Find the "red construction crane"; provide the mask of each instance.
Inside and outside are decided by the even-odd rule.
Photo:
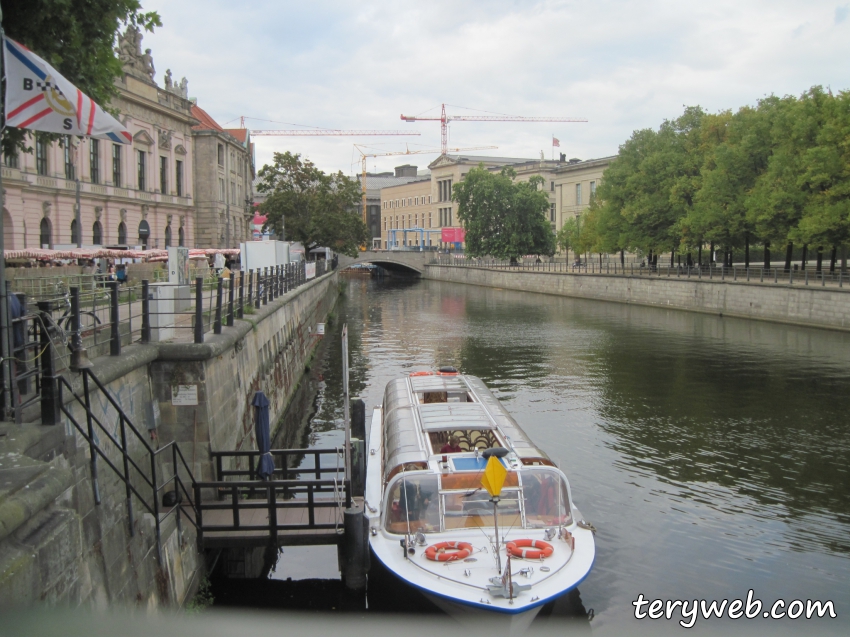
[[[411,132],[396,130],[355,130],[312,128],[301,129],[281,130],[277,129],[261,130],[251,130],[251,136],[419,136],[420,132]],[[240,119],[240,127],[245,129],[245,120],[254,118],[243,116]],[[268,121],[266,120],[256,120],[259,121]]]
[[[502,122],[587,122],[587,119],[579,118],[526,117],[517,116],[495,115],[482,116],[480,115],[446,115],[446,105],[442,103],[442,112],[440,117],[432,117],[410,116],[401,115],[401,119],[407,122],[424,121],[441,121],[441,144],[442,154],[447,154],[447,126],[450,121],[486,121],[493,122],[497,121]]]

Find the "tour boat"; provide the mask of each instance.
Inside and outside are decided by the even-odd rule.
[[[588,574],[596,557],[592,525],[584,521],[571,499],[569,483],[557,466],[537,447],[480,379],[445,367],[437,371],[417,371],[387,384],[382,405],[375,407],[369,431],[365,507],[372,555],[397,577],[416,588],[448,614],[466,623],[494,617],[513,634],[523,633],[543,605],[576,587]],[[491,497],[492,488],[481,481],[493,470],[501,473],[502,486]]]

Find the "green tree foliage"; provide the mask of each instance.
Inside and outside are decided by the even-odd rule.
[[[110,100],[118,93],[113,80],[122,74],[122,66],[114,48],[116,36],[122,25],[133,24],[152,32],[155,26],[162,26],[159,15],[155,12],[143,12],[139,0],[5,0],[2,4],[2,23],[6,35],[29,48],[47,61],[71,82],[101,106],[108,107]],[[3,134],[3,152],[11,151],[15,146],[24,150],[24,131],[17,129],[6,129]]]
[[[453,187],[452,199],[458,203],[458,217],[466,229],[466,253],[472,256],[492,256],[496,258],[514,260],[528,254],[553,255],[555,250],[555,238],[546,215],[549,208],[549,197],[540,189],[545,180],[537,175],[526,182],[515,182],[516,172],[507,166],[496,175],[480,165],[468,172],[463,181]]]
[[[781,245],[791,242],[823,246],[846,246],[850,240],[850,92],[833,94],[815,86],[798,98],[773,96],[760,100],[755,107],[744,107],[734,113],[707,114],[697,107],[689,108],[676,120],[664,122],[658,130],[636,130],[606,171],[589,210],[581,219],[581,233],[560,243],[584,250],[612,252],[621,249],[662,252],[694,248],[711,243],[724,250],[736,250],[752,242]]]
[[[258,191],[267,195],[266,201],[261,204],[260,211],[269,217],[265,226],[273,229],[277,234],[283,236],[284,224],[287,239],[301,242],[309,249],[317,246],[328,247],[337,252],[356,257],[360,246],[366,244],[369,239],[368,229],[356,212],[356,207],[361,195],[359,185],[341,173],[327,175],[308,160],[302,160],[301,155],[288,152],[274,153],[274,165],[265,165],[259,172],[260,181]]]

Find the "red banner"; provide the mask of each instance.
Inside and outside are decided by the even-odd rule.
[[[463,243],[465,240],[465,228],[446,227],[441,229],[441,241],[445,243]]]

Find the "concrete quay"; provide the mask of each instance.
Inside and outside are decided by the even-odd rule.
[[[554,295],[669,308],[725,316],[762,320],[801,326],[850,331],[850,288],[807,286],[802,284],[788,285],[713,279],[592,274],[467,266],[460,267],[429,264],[424,266],[423,278]]]
[[[199,553],[194,529],[184,513],[181,534],[174,515],[160,514],[162,560],[158,557],[154,517],[135,501],[131,535],[124,482],[101,457],[97,461],[100,504],[96,504],[89,445],[64,414],[59,426],[0,424],[0,609],[46,602],[59,605],[99,607],[122,605],[147,608],[180,607],[191,598],[206,569],[203,554]],[[196,480],[210,480],[214,470],[210,452],[255,449],[251,397],[261,388],[269,399],[272,424],[278,421],[294,392],[318,342],[315,324],[326,321],[339,295],[338,274],[333,271],[275,299],[216,335],[208,334],[204,343],[155,343],[124,346],[121,355],[94,358],[94,372],[112,398],[154,448],[176,440]],[[153,495],[143,480],[152,460],[141,442],[132,440],[129,455],[142,471],[131,483],[147,498],[162,498],[163,492]],[[93,391],[91,403],[92,415],[118,432],[118,413],[104,394]],[[98,443],[116,467],[123,465],[121,451],[101,434]],[[86,423],[86,410],[65,391],[65,406],[78,423]],[[170,455],[157,458],[160,480],[174,473]],[[83,395],[81,375],[72,372],[67,377],[76,394]],[[175,387],[184,389],[178,400]]]

